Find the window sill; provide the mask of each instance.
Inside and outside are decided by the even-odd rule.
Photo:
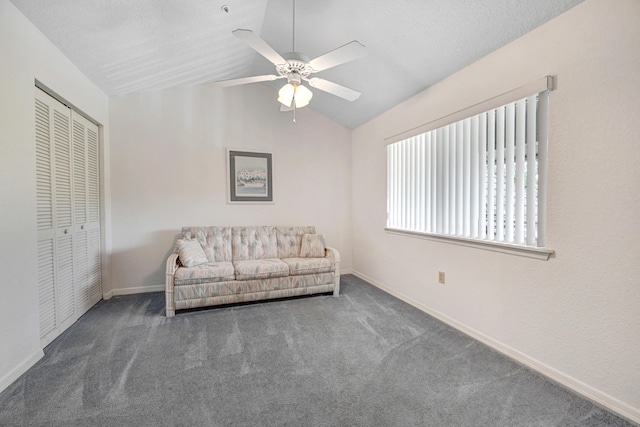
[[[458,245],[470,247],[497,252],[513,255],[521,256],[541,260],[548,260],[551,256],[555,254],[554,250],[549,248],[534,247],[530,247],[511,244],[497,242],[478,240],[455,236],[448,236],[436,234],[388,228],[384,230],[390,234],[400,235]]]

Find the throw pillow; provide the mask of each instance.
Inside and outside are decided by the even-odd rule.
[[[178,256],[183,266],[188,267],[192,267],[203,264],[208,262],[207,258],[200,244],[197,239],[178,239],[176,242],[176,246],[178,250]]]
[[[320,234],[304,234],[302,237],[300,257],[311,258],[319,258],[325,256],[325,242],[324,235]]]

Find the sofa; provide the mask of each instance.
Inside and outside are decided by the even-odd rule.
[[[340,255],[336,249],[325,245],[324,236],[316,233],[314,226],[300,227],[251,226],[241,227],[209,226],[205,227],[183,227],[180,235],[176,240],[173,253],[168,257],[166,264],[166,317],[173,317],[177,310],[270,299],[332,292],[337,297],[340,289]]]

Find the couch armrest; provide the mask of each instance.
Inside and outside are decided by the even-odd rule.
[[[166,274],[169,275],[173,275],[177,269],[179,265],[178,257],[178,253],[172,253],[168,258],[166,264]]]
[[[338,297],[340,289],[340,254],[338,250],[332,247],[325,246],[325,257],[328,258],[333,259],[335,264],[334,281],[334,290],[333,295]]]
[[[166,264],[166,276],[165,287],[166,309],[166,317],[173,317],[175,314],[175,304],[173,296],[174,280],[174,274],[178,267],[178,254],[173,252],[168,258]]]

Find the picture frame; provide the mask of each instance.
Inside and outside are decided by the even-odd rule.
[[[273,203],[273,157],[272,153],[255,151],[243,149],[233,149],[229,148],[227,151],[227,173],[228,203]]]

